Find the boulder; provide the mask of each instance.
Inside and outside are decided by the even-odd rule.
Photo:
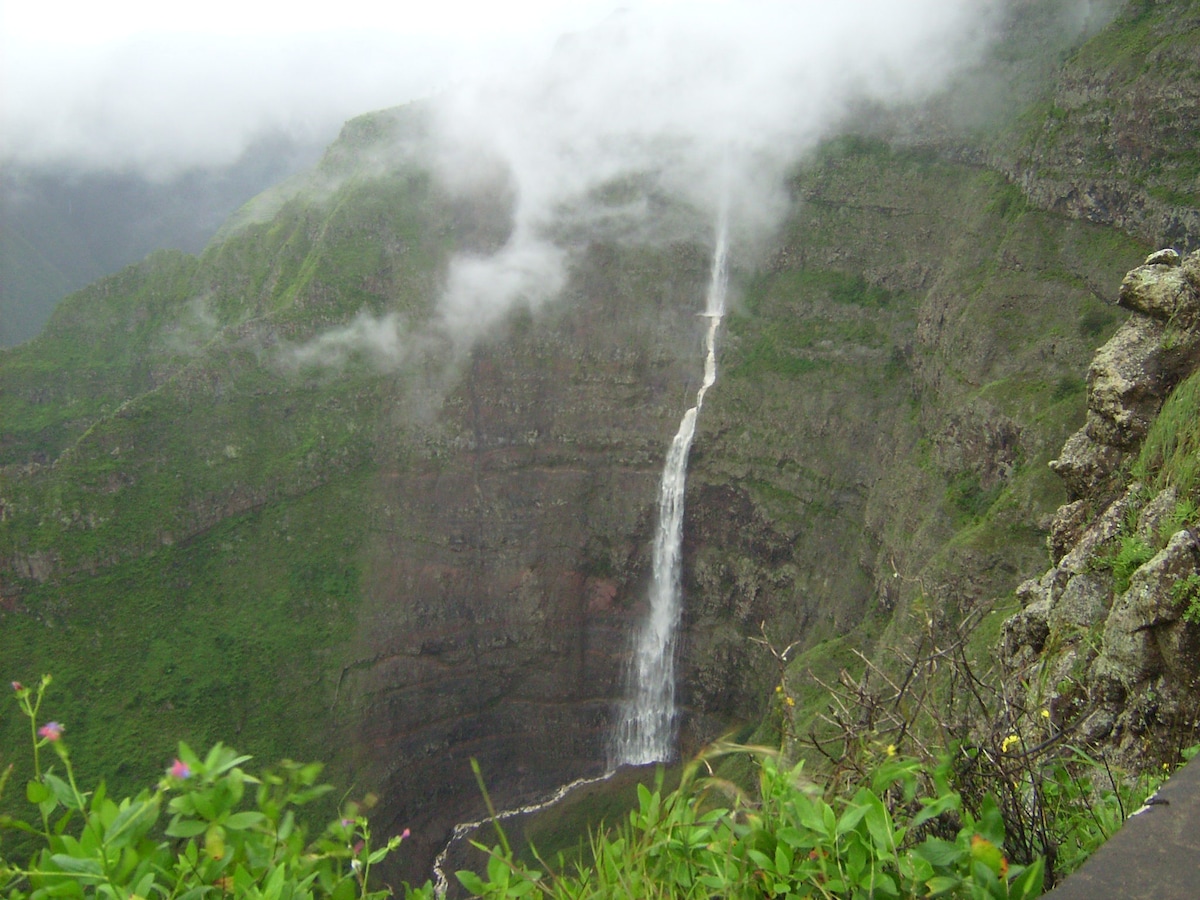
[[[1115,602],[1105,625],[1102,650],[1093,668],[1093,676],[1111,675],[1129,687],[1158,676],[1163,670],[1164,664],[1157,632],[1164,626],[1179,620],[1183,609],[1173,589],[1180,580],[1200,570],[1200,547],[1190,530],[1175,533],[1166,547],[1133,573],[1129,587]],[[1175,639],[1171,646],[1181,646],[1181,642]],[[1176,659],[1172,663],[1177,669],[1181,660]],[[1182,648],[1175,656],[1187,651]]]
[[[1080,499],[1066,504],[1057,510],[1051,523],[1047,540],[1052,560],[1056,563],[1079,541],[1091,520],[1092,506],[1088,501]]]
[[[1073,501],[1107,492],[1125,456],[1120,449],[1094,440],[1085,429],[1081,429],[1069,438],[1057,458],[1050,461],[1049,466],[1063,481],[1069,498]]]
[[[1185,321],[1190,325],[1200,313],[1200,296],[1188,274],[1181,265],[1179,254],[1172,250],[1163,250],[1149,256],[1145,264],[1134,269],[1127,274],[1119,289],[1118,302],[1123,307],[1163,321]]]
[[[1102,622],[1112,601],[1112,578],[1106,573],[1091,572],[1073,575],[1058,598],[1050,608],[1048,622],[1052,632],[1059,632],[1071,626],[1086,629]]]
[[[1132,449],[1145,435],[1173,381],[1167,385],[1162,368],[1163,344],[1165,325],[1156,319],[1134,315],[1122,326],[1114,337],[1097,351],[1088,373],[1088,413],[1086,429],[1089,436],[1099,443],[1123,449]]]

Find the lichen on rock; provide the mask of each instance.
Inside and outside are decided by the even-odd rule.
[[[1055,514],[1048,542],[1054,565],[1039,578],[1026,581],[1016,591],[1025,608],[1006,622],[1000,654],[1011,668],[1024,673],[1036,669],[1039,676],[1026,678],[1030,707],[1053,709],[1063,728],[1132,756],[1145,734],[1194,719],[1200,705],[1195,689],[1200,682],[1200,627],[1185,619],[1186,597],[1180,586],[1200,573],[1200,542],[1180,493],[1173,484],[1160,485],[1156,491],[1130,479],[1129,467],[1174,386],[1200,368],[1200,251],[1181,259],[1175,250],[1159,250],[1126,276],[1120,290],[1120,304],[1134,315],[1096,354],[1088,372],[1088,424],[1070,437],[1051,467],[1063,480],[1070,500]]]

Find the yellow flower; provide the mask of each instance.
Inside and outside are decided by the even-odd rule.
[[[896,748],[894,744],[889,744],[886,749],[887,756],[892,757],[896,756]]]
[[[1008,753],[1012,747],[1020,743],[1020,737],[1016,734],[1011,734],[1003,740],[1001,746],[1001,753]]]
[[[1041,709],[1041,716],[1046,719],[1049,719],[1051,715],[1050,711],[1047,709]]]
[[[786,698],[786,704],[790,707],[795,707],[795,700],[790,696]]]
[[[778,685],[774,688],[776,693],[781,693],[782,691],[782,686]]]

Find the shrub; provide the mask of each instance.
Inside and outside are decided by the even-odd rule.
[[[181,742],[178,756],[155,787],[118,801],[108,797],[103,782],[91,791],[81,791],[76,780],[62,725],[50,721],[38,727],[43,697],[52,680],[46,675],[36,689],[12,683],[20,711],[29,719],[32,742],[32,774],[24,792],[35,813],[29,821],[0,815],[0,833],[18,833],[33,844],[28,862],[22,866],[0,851],[0,895],[12,900],[89,897],[123,900],[154,897],[193,900],[215,895],[256,900],[310,900],[316,898],[377,900],[391,891],[369,889],[370,870],[407,837],[407,832],[375,848],[363,809],[370,804],[346,803],[340,815],[313,840],[297,817],[297,809],[327,793],[331,787],[316,782],[322,766],[287,761],[255,778],[241,768],[250,758],[218,743],[202,759]],[[0,797],[15,767],[11,762],[0,776]],[[43,766],[46,751],[52,751],[57,763]]]
[[[803,764],[785,765],[777,753],[755,749],[759,765],[758,799],[753,799],[714,778],[698,778],[700,760],[686,767],[680,788],[665,794],[640,786],[638,806],[619,827],[592,835],[592,862],[565,873],[564,866],[528,866],[515,859],[499,827],[500,844],[489,849],[486,875],[460,871],[457,878],[473,896],[506,900],[540,892],[550,898],[669,897],[687,898],[838,897],[907,898],[935,896],[984,898],[1034,898],[1042,892],[1043,861],[1026,866],[1013,865],[1005,856],[1003,824],[995,801],[984,802],[980,815],[971,815],[949,784],[949,763],[932,768],[888,749],[867,781],[851,794],[827,797],[803,776]],[[414,896],[431,897],[431,888]]]

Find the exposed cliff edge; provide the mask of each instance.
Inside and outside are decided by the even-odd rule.
[[[1184,258],[1170,249],[1154,253],[1122,282],[1118,302],[1134,314],[1097,353],[1088,372],[1087,423],[1069,439],[1051,466],[1065,482],[1069,500],[1055,515],[1049,539],[1054,567],[1017,589],[1025,608],[1006,623],[1002,653],[1028,686],[1028,705],[1047,707],[1057,728],[1077,733],[1083,739],[1110,744],[1130,759],[1194,727],[1200,707],[1200,628],[1193,603],[1200,594],[1200,540],[1194,496],[1196,439],[1195,373],[1200,369],[1200,251]]]

